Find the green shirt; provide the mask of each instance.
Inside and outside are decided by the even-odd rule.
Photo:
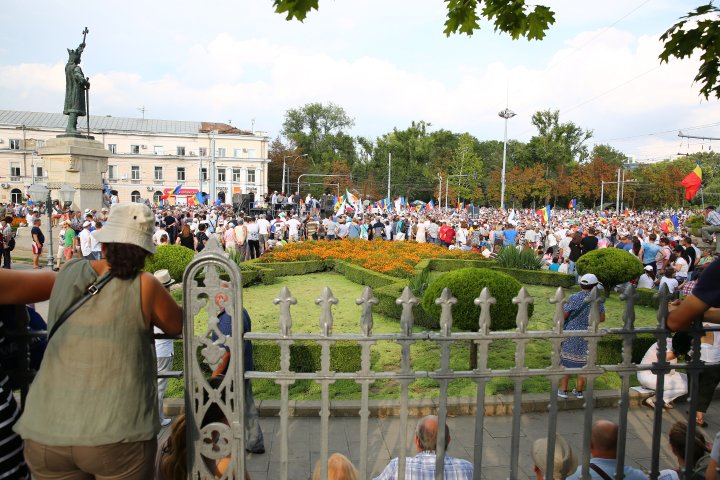
[[[75,231],[71,228],[67,228],[65,232],[64,239],[65,241],[64,246],[67,247],[72,247],[74,238],[77,236]]]

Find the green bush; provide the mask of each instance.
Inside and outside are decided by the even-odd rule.
[[[598,342],[597,361],[597,365],[616,365],[622,362],[623,337],[620,335],[607,335]],[[634,339],[632,345],[632,362],[636,364],[640,363],[643,357],[651,345],[657,341],[656,337],[653,334],[646,333],[638,334]]]
[[[162,245],[157,247],[154,255],[147,257],[144,270],[153,273],[162,269],[167,269],[171,277],[177,282],[181,282],[186,268],[193,258],[195,253],[194,251],[183,246],[177,245]]]
[[[299,275],[327,270],[328,268],[328,264],[322,260],[299,261],[289,262],[280,262],[264,263],[260,264],[253,260],[253,261],[244,262],[254,266],[255,266],[273,270],[276,276],[288,276]]]
[[[595,274],[604,287],[608,295],[615,286],[639,277],[643,272],[643,265],[638,258],[623,249],[615,248],[604,248],[594,250],[581,256],[576,263],[577,270],[580,275],[591,273]]]
[[[491,260],[467,260],[451,258],[437,258],[435,259],[430,259],[429,264],[430,270],[437,271],[444,271],[444,272],[456,270],[462,268],[488,268],[496,264]]]
[[[683,226],[687,228],[698,229],[703,227],[705,223],[705,217],[701,214],[694,214],[690,215],[685,221]]]
[[[488,288],[492,296],[496,298],[496,304],[491,307],[491,330],[503,330],[514,328],[518,307],[512,301],[522,287],[521,283],[509,275],[494,270],[478,268],[466,268],[444,274],[432,282],[424,294],[422,302],[423,309],[433,318],[439,320],[440,312],[440,306],[435,304],[435,299],[439,297],[445,287],[449,288],[453,295],[458,301],[453,308],[453,325],[462,330],[477,330],[480,310],[473,302],[480,294],[484,287]],[[533,311],[533,305],[529,304],[529,316]]]
[[[296,372],[307,373],[319,371],[321,367],[321,345],[311,341],[297,341],[290,345],[290,370]],[[337,341],[331,345],[330,350],[331,355],[330,370],[338,372],[355,372],[361,370],[361,348],[358,343],[350,341]],[[253,341],[253,361],[255,370],[272,372],[280,370],[280,347],[275,341]]]
[[[496,264],[500,267],[529,270],[540,270],[542,267],[542,260],[533,249],[525,249],[519,250],[514,247],[505,247],[500,251],[495,259]]]
[[[429,285],[429,270],[423,270],[411,278],[408,285],[414,294],[419,297],[423,297],[424,293]]]

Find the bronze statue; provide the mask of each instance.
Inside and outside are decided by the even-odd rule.
[[[89,79],[85,77],[79,65],[81,61],[81,56],[86,45],[85,41],[86,36],[89,31],[86,26],[83,32],[83,41],[76,50],[68,49],[68,61],[65,67],[66,83],[65,101],[63,113],[69,116],[66,131],[67,134],[78,134],[77,127],[77,122],[78,116],[87,116],[86,93],[90,86]]]

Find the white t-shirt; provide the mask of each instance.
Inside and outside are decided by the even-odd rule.
[[[286,222],[289,229],[288,233],[291,235],[296,236],[298,233],[298,229],[301,224],[298,219],[292,218]]]
[[[669,278],[664,276],[660,279],[659,288],[661,288],[663,284],[667,284],[669,293],[671,294],[675,292],[679,285],[677,280],[673,278]]]
[[[258,226],[259,234],[262,235],[267,235],[269,234],[270,226],[270,222],[265,218],[261,217],[255,222]]]
[[[654,280],[646,273],[645,273],[639,278],[637,287],[639,288],[643,288],[650,289],[654,288]]]
[[[80,242],[81,252],[83,256],[89,256],[92,252],[92,237],[89,229],[84,227],[78,235]]]

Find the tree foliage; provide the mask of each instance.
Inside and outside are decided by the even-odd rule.
[[[448,36],[458,33],[470,36],[480,29],[480,22],[483,18],[492,23],[496,31],[508,34],[515,40],[524,37],[529,40],[542,40],[551,25],[555,23],[555,11],[544,5],[527,4],[526,0],[445,0],[447,7],[444,33]],[[714,6],[712,1],[690,12],[667,30],[659,39],[664,42],[664,48],[659,56],[660,62],[667,62],[671,56],[681,59],[691,56],[695,50],[701,51],[701,65],[694,80],[701,84],[700,93],[707,99],[711,94],[720,99],[720,41],[720,9]],[[276,13],[285,14],[287,20],[295,19],[303,22],[309,11],[318,9],[319,0],[273,0]]]

